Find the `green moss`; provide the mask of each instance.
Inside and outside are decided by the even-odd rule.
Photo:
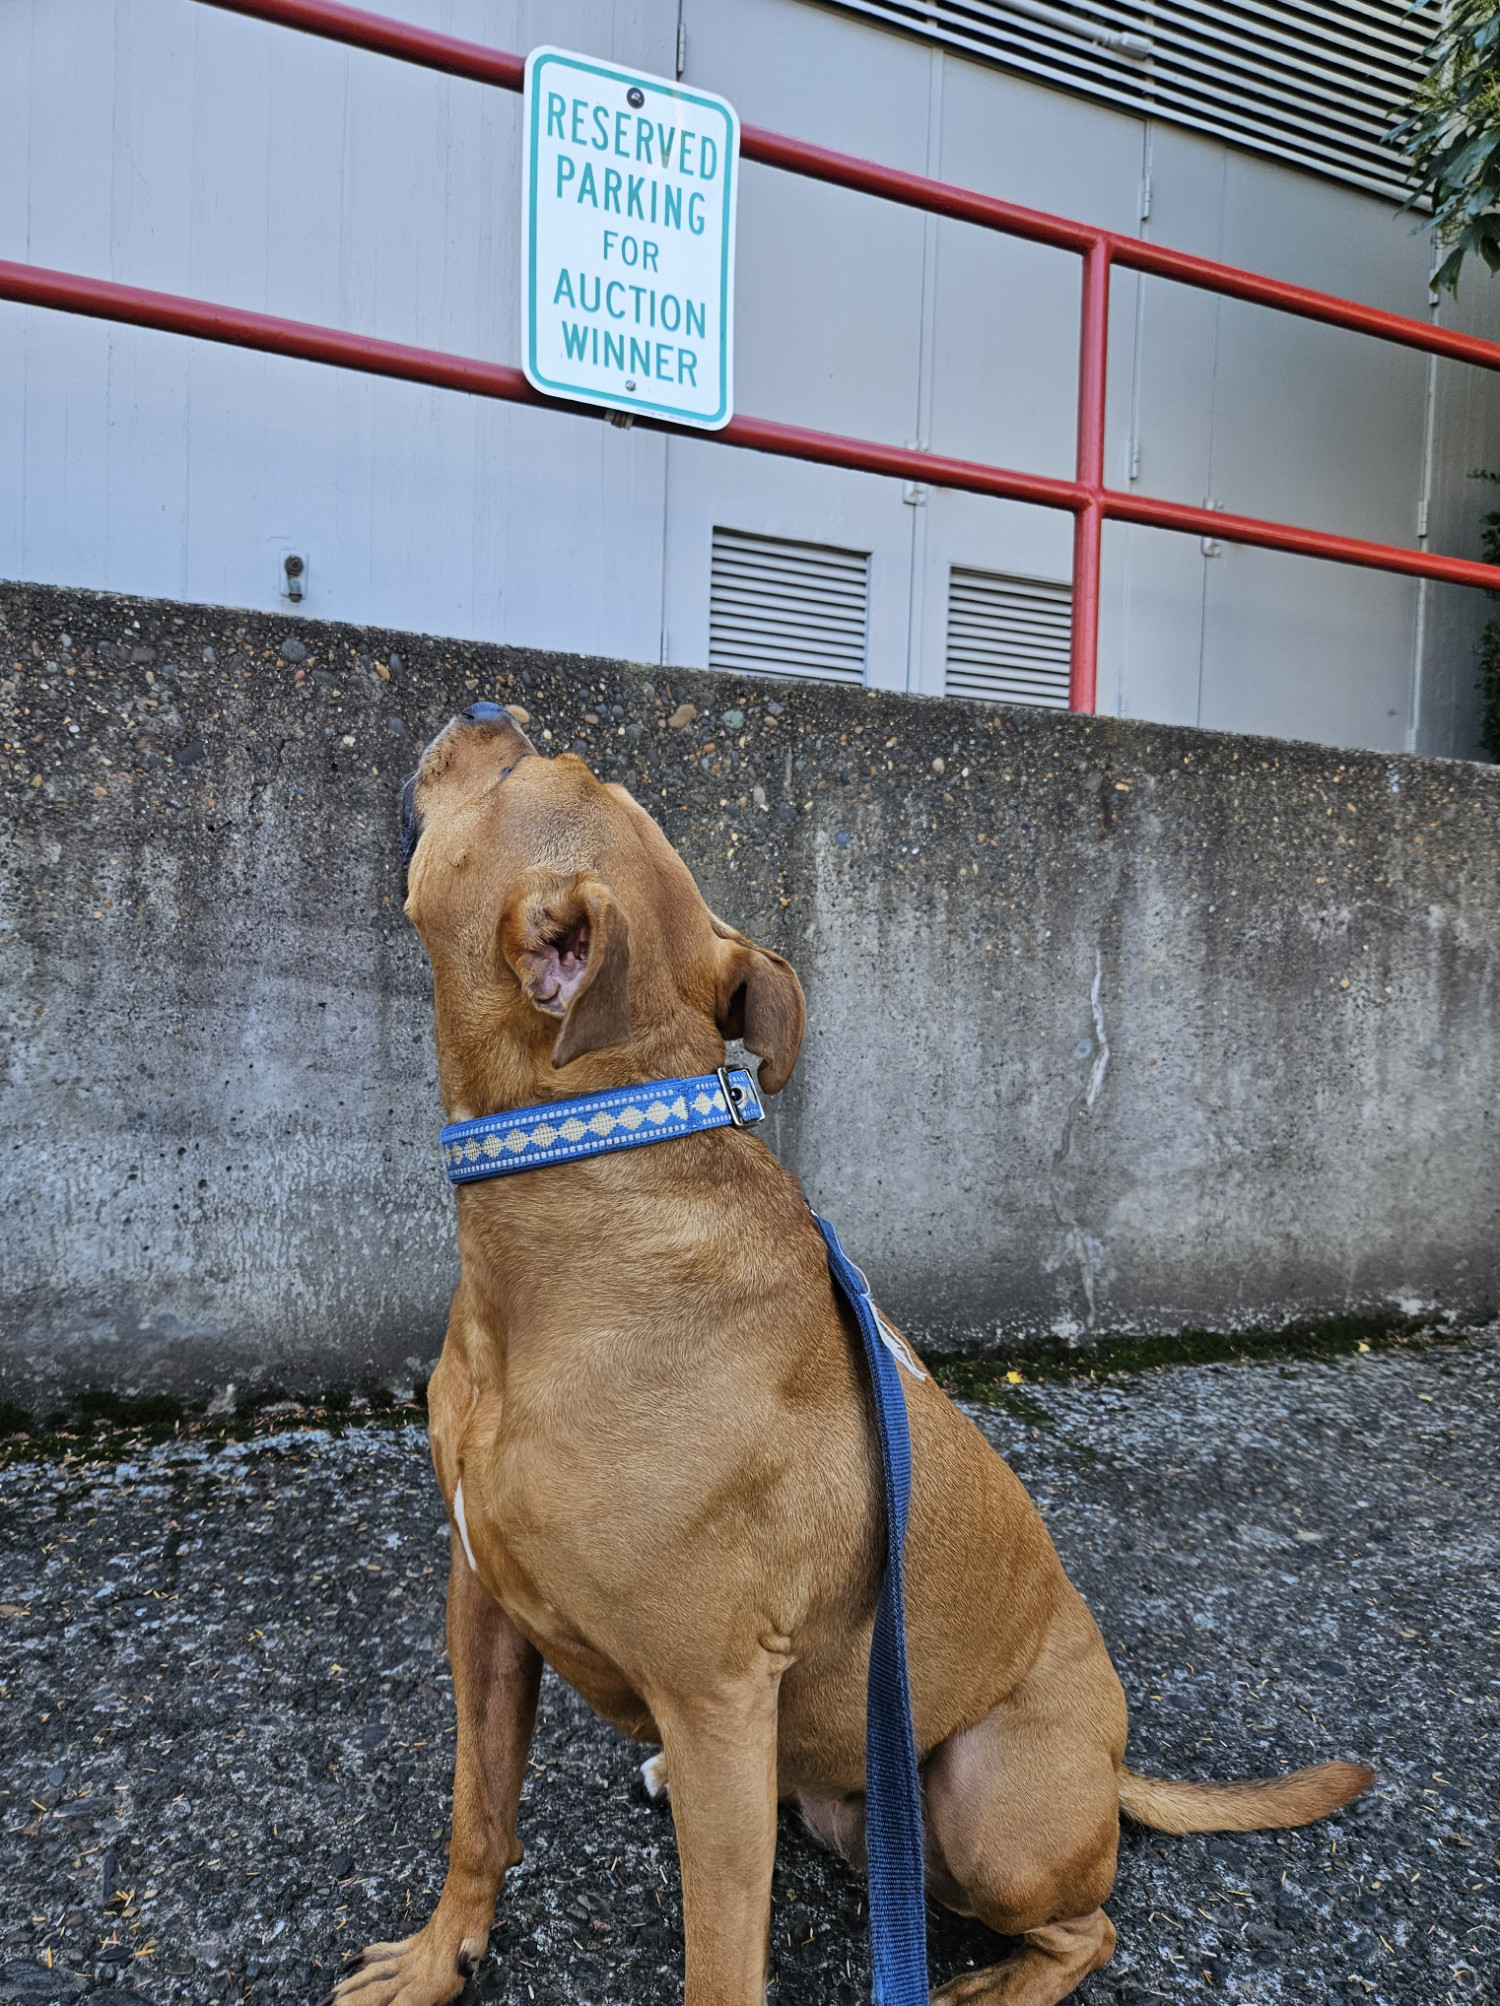
[[[388,1413],[395,1408],[396,1403],[389,1389],[377,1378],[372,1375],[364,1375],[358,1382],[357,1391],[365,1399],[371,1412],[378,1415]]]
[[[185,1409],[181,1401],[167,1394],[148,1395],[135,1398],[124,1397],[104,1389],[88,1389],[75,1396],[74,1409],[79,1419],[85,1421],[104,1421],[115,1427],[148,1426],[170,1426],[184,1418]]]
[[[1435,1331],[1428,1320],[1394,1313],[1355,1315],[1303,1321],[1276,1328],[1229,1333],[1190,1329],[1163,1337],[1104,1337],[1086,1351],[1047,1347],[1017,1352],[1008,1358],[975,1357],[940,1360],[932,1368],[940,1385],[958,1397],[997,1405],[1037,1426],[1047,1425],[1046,1418],[1020,1388],[1025,1384],[1125,1377],[1176,1365],[1283,1363],[1300,1360],[1325,1360],[1370,1351],[1459,1341],[1472,1329],[1493,1320],[1495,1312],[1487,1310],[1449,1331]],[[1020,1386],[1007,1379],[1010,1372],[1021,1374]]]
[[[96,1422],[90,1427],[62,1426],[54,1415],[35,1433],[13,1435],[9,1441],[0,1441],[0,1469],[21,1462],[47,1461],[109,1464],[129,1460],[150,1447],[169,1441],[188,1441],[209,1449],[283,1432],[289,1427],[306,1430],[320,1429],[339,1437],[353,1424],[347,1412],[310,1406],[300,1419],[237,1413],[234,1417],[199,1418],[108,1426]],[[359,1427],[390,1429],[427,1426],[426,1406],[389,1404],[384,1412],[356,1416]]]
[[[1054,1421],[1027,1389],[1035,1384],[1119,1380],[1169,1366],[1229,1363],[1244,1365],[1322,1360],[1394,1348],[1438,1348],[1462,1341],[1472,1330],[1495,1321],[1500,1311],[1486,1308],[1461,1324],[1440,1331],[1421,1318],[1376,1314],[1303,1321],[1274,1329],[1234,1333],[1188,1330],[1162,1337],[1104,1337],[1087,1352],[1055,1346],[1018,1350],[1008,1357],[960,1357],[931,1361],[936,1381],[957,1398],[995,1405],[1031,1427],[1050,1430]],[[297,1417],[261,1415],[247,1407],[231,1417],[188,1417],[175,1399],[164,1395],[129,1401],[96,1391],[78,1399],[79,1419],[51,1413],[32,1433],[25,1411],[9,1403],[0,1405],[1,1467],[24,1461],[119,1462],[163,1441],[188,1440],[209,1448],[292,1430],[320,1429],[339,1437],[352,1428],[427,1428],[426,1384],[411,1402],[398,1405],[385,1387],[363,1380],[358,1392],[371,1403],[368,1411],[352,1411],[350,1390],[335,1388]]]

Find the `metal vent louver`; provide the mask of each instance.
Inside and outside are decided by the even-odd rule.
[[[947,695],[1066,709],[1068,704],[1072,592],[1067,584],[953,568],[950,573],[945,688]]]
[[[867,646],[869,554],[755,535],[716,526],[713,531],[710,606],[709,664],[711,668],[858,684],[864,680]]]
[[[1411,7],[1408,0],[828,0],[830,4],[1121,108],[1204,131],[1248,149],[1401,200],[1408,190],[1405,165],[1384,138],[1422,73],[1421,54],[1440,22],[1439,0]]]

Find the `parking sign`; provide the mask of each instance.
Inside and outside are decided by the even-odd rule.
[[[523,368],[532,385],[547,394],[708,429],[722,428],[732,416],[733,266],[740,123],[733,108],[720,97],[592,58],[542,47],[531,52],[526,65],[526,138],[523,173]]]

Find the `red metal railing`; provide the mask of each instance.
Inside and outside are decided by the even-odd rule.
[[[743,416],[712,436],[719,443],[1068,511],[1075,519],[1070,709],[1094,710],[1102,527],[1106,520],[1125,521],[1446,582],[1500,590],[1500,567],[1112,490],[1103,480],[1107,348],[1111,270],[1117,265],[1492,370],[1500,370],[1500,345],[777,135],[749,125],[742,128],[743,158],[1079,254],[1082,262],[1076,475],[1071,482]],[[517,368],[0,260],[0,298],[144,326],[510,401],[581,412],[537,393]],[[204,0],[209,4],[500,88],[522,90],[525,62],[519,57],[324,0]],[[683,429],[640,417],[635,423],[668,433]]]

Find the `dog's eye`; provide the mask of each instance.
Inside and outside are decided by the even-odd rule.
[[[414,773],[405,783],[400,796],[401,850],[401,895],[404,902],[407,893],[409,867],[422,833],[422,824],[414,809],[414,796],[417,777]]]

